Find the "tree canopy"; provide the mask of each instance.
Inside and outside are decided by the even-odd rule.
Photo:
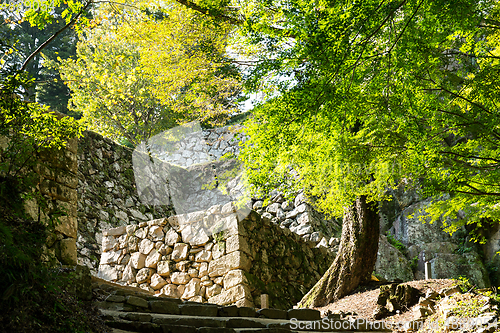
[[[240,74],[227,56],[228,38],[232,28],[227,24],[222,24],[177,4],[166,2],[160,8],[147,3],[134,3],[133,7],[123,5],[101,6],[95,14],[95,24],[84,31],[77,46],[77,58],[62,60],[59,67],[63,78],[73,92],[69,109],[82,113],[89,128],[118,140],[124,138],[134,145],[181,122],[196,120],[219,123],[230,113],[235,112],[240,92]]]
[[[247,162],[249,180],[265,188],[284,182],[295,188],[303,187],[310,196],[318,198],[317,205],[324,210],[339,216],[357,196],[366,195],[370,201],[384,199],[385,188],[395,186],[403,177],[416,181],[424,195],[438,197],[450,193],[451,199],[444,201],[435,200],[427,210],[433,219],[456,216],[460,211],[467,214],[469,223],[481,223],[482,219],[497,220],[500,216],[500,179],[499,40],[500,23],[499,6],[496,1],[335,1],[319,1],[309,2],[292,0],[274,3],[255,1],[243,3],[239,16],[247,43],[259,52],[250,54],[254,64],[248,84],[255,91],[269,90],[268,98],[254,110],[254,116],[248,124],[248,131],[251,135],[244,158]],[[447,229],[451,232],[460,226],[459,221]],[[291,168],[299,175],[294,177]]]

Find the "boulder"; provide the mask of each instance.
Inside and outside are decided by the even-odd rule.
[[[380,276],[389,281],[402,280],[403,282],[410,281],[414,279],[413,273],[408,261],[404,255],[387,241],[387,236],[381,235],[379,239],[379,244],[376,263],[375,266],[375,273]]]

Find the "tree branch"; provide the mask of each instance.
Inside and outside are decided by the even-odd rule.
[[[25,70],[29,62],[43,49],[59,35],[64,31],[75,23],[81,15],[93,2],[94,1],[90,0],[89,1],[78,13],[71,21],[54,34],[37,48],[35,51],[33,51],[23,63],[21,68],[21,72]]]

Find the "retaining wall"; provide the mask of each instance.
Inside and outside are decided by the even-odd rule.
[[[127,285],[135,286],[174,298],[199,302],[208,302],[223,305],[252,306],[260,306],[260,294],[270,294],[270,307],[286,309],[296,304],[323,274],[334,259],[332,252],[323,247],[316,248],[288,229],[264,219],[255,211],[241,210],[235,213],[232,204],[212,206],[209,210],[154,220],[138,225],[125,226],[104,231],[103,248],[99,269],[99,277]]]

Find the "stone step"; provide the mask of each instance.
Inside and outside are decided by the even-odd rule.
[[[177,332],[220,332],[235,333],[268,332],[347,332],[366,332],[383,331],[388,332],[391,330],[370,330],[365,327],[359,327],[359,330],[343,330],[341,324],[338,325],[339,329],[331,329],[323,327],[323,329],[311,330],[306,321],[301,322],[303,326],[298,326],[298,322],[292,323],[288,320],[281,319],[229,317],[214,317],[187,315],[178,315],[151,313],[133,312],[125,312],[109,310],[101,310],[102,315],[107,325],[115,329],[126,330],[134,332],[150,332],[154,333]],[[347,321],[344,327],[349,327]]]
[[[150,332],[154,333],[179,332],[226,332],[230,333],[271,332],[364,332],[385,331],[357,325],[356,330],[352,330],[352,325],[348,322],[337,317],[332,321],[337,325],[326,328],[322,321],[314,325],[315,331],[311,326],[313,321],[324,320],[333,325],[331,320],[326,318],[321,319],[319,311],[310,309],[291,309],[287,311],[275,309],[262,309],[258,310],[254,308],[230,306],[221,306],[214,304],[190,302],[166,297],[158,297],[151,293],[138,288],[126,287],[107,282],[99,284],[99,288],[94,288],[94,292],[99,295],[103,300],[96,303],[100,310],[102,315],[108,326],[114,329],[116,333],[129,332]]]

